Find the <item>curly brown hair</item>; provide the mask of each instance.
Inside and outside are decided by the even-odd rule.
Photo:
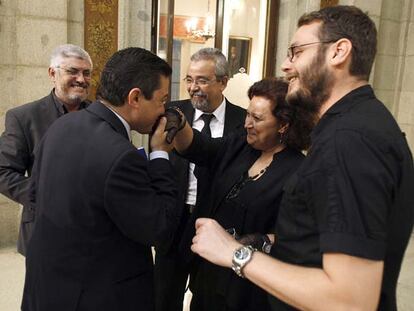
[[[272,113],[281,125],[289,124],[287,130],[284,134],[283,141],[289,147],[298,150],[306,150],[310,145],[310,135],[315,123],[315,118],[314,114],[300,107],[294,106],[287,103],[286,98],[288,87],[288,83],[282,78],[266,78],[255,83],[248,89],[248,96],[250,100],[256,96],[265,98],[272,102],[274,106]]]

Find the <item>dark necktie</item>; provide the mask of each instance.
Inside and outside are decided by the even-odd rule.
[[[211,121],[214,116],[213,114],[205,114],[205,113],[200,116],[200,118],[204,121],[204,125],[201,131],[202,134],[207,136],[210,137],[211,137],[211,133],[210,124]],[[194,174],[198,180],[199,179],[201,178],[201,174],[205,173],[205,169],[203,169],[199,167],[196,165],[194,169]],[[199,181],[197,181],[198,186],[199,185]]]
[[[210,124],[211,121],[214,116],[213,114],[203,114],[199,117],[204,121],[204,125],[201,131],[202,134],[209,136],[207,137],[211,137],[211,133]]]

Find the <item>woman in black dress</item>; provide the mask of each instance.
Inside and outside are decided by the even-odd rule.
[[[196,165],[207,167],[210,181],[210,191],[204,197],[199,207],[199,212],[196,217],[208,217],[216,219],[224,228],[240,237],[254,233],[261,240],[273,239],[272,235],[265,235],[272,231],[277,217],[284,184],[287,179],[301,163],[304,157],[301,151],[307,148],[309,143],[309,135],[313,122],[308,114],[288,105],[285,100],[288,84],[281,79],[267,78],[252,85],[248,92],[250,101],[245,122],[245,132],[235,134],[226,138],[211,139],[192,129],[187,125],[177,135],[175,142],[177,151]],[[250,311],[257,310],[270,310],[265,292],[248,281],[239,277],[230,270],[212,264],[199,258],[190,276],[190,288],[193,294],[191,305],[191,311],[230,310]]]

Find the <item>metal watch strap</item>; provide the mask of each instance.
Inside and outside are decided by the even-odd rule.
[[[251,260],[253,256],[253,253],[257,250],[250,245],[246,246],[242,246],[239,248],[235,250],[233,257],[232,264],[232,268],[233,270],[239,277],[244,278],[243,269]],[[235,256],[236,252],[242,250],[240,249],[245,249],[249,251],[250,253],[247,259],[241,263],[236,260]]]

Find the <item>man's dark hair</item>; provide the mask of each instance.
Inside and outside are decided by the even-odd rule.
[[[350,68],[351,75],[360,77],[365,80],[368,80],[377,50],[377,31],[374,22],[363,12],[359,8],[352,6],[333,6],[309,13],[303,15],[298,22],[298,27],[316,22],[321,22],[319,34],[319,38],[321,42],[334,42],[342,38],[348,38],[352,43],[352,50]]]
[[[161,75],[167,77],[171,76],[172,70],[170,66],[163,60],[154,54],[144,49],[135,47],[131,47],[116,52],[111,57],[106,64],[102,72],[97,92],[97,98],[106,100],[115,106],[122,106],[124,103],[131,89],[138,87],[142,92],[146,100],[151,99],[155,90],[159,89],[160,85],[160,79]]]
[[[248,96],[250,100],[254,97],[263,97],[269,100],[274,106],[272,112],[281,126],[289,124],[288,128],[284,135],[283,140],[286,145],[294,149],[300,150],[304,150],[308,148],[310,144],[310,133],[312,130],[314,123],[314,115],[299,107],[287,104],[286,97],[288,88],[288,84],[283,78],[276,78],[266,78],[255,83],[248,89]]]

